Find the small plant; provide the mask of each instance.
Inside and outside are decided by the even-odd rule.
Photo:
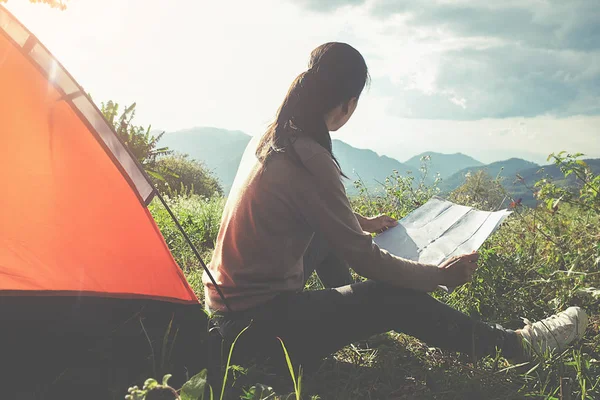
[[[176,391],[168,385],[168,381],[172,376],[168,374],[162,378],[162,384],[160,384],[155,379],[151,378],[146,380],[141,390],[136,386],[131,387],[128,389],[128,393],[125,397],[125,400],[151,400],[151,396],[158,400],[159,398],[166,399],[178,399],[180,398]]]
[[[386,214],[394,218],[399,219],[405,216],[412,211],[424,204],[432,197],[440,193],[439,186],[441,179],[437,174],[432,183],[428,185],[428,165],[429,159],[427,156],[422,158],[422,163],[420,169],[420,177],[417,178],[414,174],[408,173],[405,177],[396,170],[381,183],[381,191],[371,193],[361,178],[355,182],[355,186],[359,191],[359,195],[350,200],[355,211],[363,215],[375,216],[381,214]]]
[[[172,376],[168,374],[162,378],[162,385],[152,378],[146,380],[141,390],[137,386],[129,387],[125,400],[213,400],[213,395],[212,388],[207,383],[207,371],[204,370],[194,376],[185,383],[182,388],[178,391],[168,385],[168,381]],[[208,387],[208,398],[206,398],[206,391]]]
[[[129,387],[128,393],[125,397],[126,400],[213,400],[214,396],[212,387],[208,385],[207,376],[207,370],[204,370],[199,373],[187,381],[179,391],[168,385],[168,381],[172,376],[168,374],[162,378],[162,385],[152,378],[146,380],[141,390],[138,386]],[[297,375],[295,374],[289,353],[282,340],[278,338],[282,347],[293,384],[294,388],[294,392],[286,396],[278,396],[272,388],[261,384],[257,384],[245,390],[242,399],[254,400],[287,399],[291,400],[293,397],[297,400],[301,400],[302,382],[302,368],[300,367]],[[238,334],[230,347],[224,374],[219,400],[223,400],[225,397],[229,372],[238,367],[231,365],[231,360],[237,341],[250,326],[248,326]],[[208,390],[208,398],[205,397]]]
[[[535,187],[539,190],[537,193],[538,198],[545,203],[548,209],[552,211],[556,211],[561,203],[571,204],[577,207],[583,211],[591,211],[600,212],[600,175],[595,175],[584,161],[580,159],[583,155],[582,153],[570,154],[563,151],[557,154],[551,154],[548,160],[553,160],[555,165],[563,172],[565,179],[572,178],[575,182],[575,190],[567,186],[544,179],[536,183]]]

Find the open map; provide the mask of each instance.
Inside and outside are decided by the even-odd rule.
[[[469,207],[456,204],[438,197],[433,198],[401,220],[397,226],[386,231],[374,238],[375,243],[380,247],[397,256],[411,260],[429,264],[439,265],[445,260],[453,256],[469,253],[478,249],[485,241],[499,226],[511,212],[507,210],[492,212],[482,211]]]

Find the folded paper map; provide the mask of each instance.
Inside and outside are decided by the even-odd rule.
[[[434,197],[428,202],[400,220],[398,225],[380,234],[374,238],[375,243],[381,248],[397,256],[422,263],[438,265],[450,257],[469,253],[477,250],[498,227],[511,212],[507,210],[492,212],[482,211],[469,207],[456,204],[438,197]]]

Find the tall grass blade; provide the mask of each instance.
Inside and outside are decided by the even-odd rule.
[[[249,325],[241,331],[240,332],[236,337],[234,341],[231,346],[228,357],[226,366],[225,373],[223,380],[222,388],[220,396],[220,400],[223,400],[228,374],[230,367],[231,360],[234,348],[239,338],[250,326],[251,325]]]
[[[164,371],[166,362],[167,361],[168,347],[169,339],[172,327],[173,319],[173,315],[170,320],[164,335],[163,334],[163,339],[162,343],[161,352],[160,367],[161,373]]]
[[[300,366],[299,370],[299,374],[298,381],[296,379],[293,367],[290,356],[284,343],[282,339],[278,338],[280,342],[284,352],[286,360],[287,365],[293,382],[296,399],[299,400],[301,399],[301,389],[300,385],[302,376],[302,370]]]

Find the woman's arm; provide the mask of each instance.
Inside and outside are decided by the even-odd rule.
[[[433,291],[440,285],[444,285],[444,272],[435,265],[423,264],[397,257],[380,248],[374,243],[370,234],[365,233],[351,206],[342,183],[339,170],[328,153],[320,152],[302,161],[312,174],[303,177],[304,182],[298,186],[298,190],[294,198],[296,207],[310,225],[323,234],[337,256],[347,261],[357,273],[367,278],[389,283],[395,286],[425,291]]]

